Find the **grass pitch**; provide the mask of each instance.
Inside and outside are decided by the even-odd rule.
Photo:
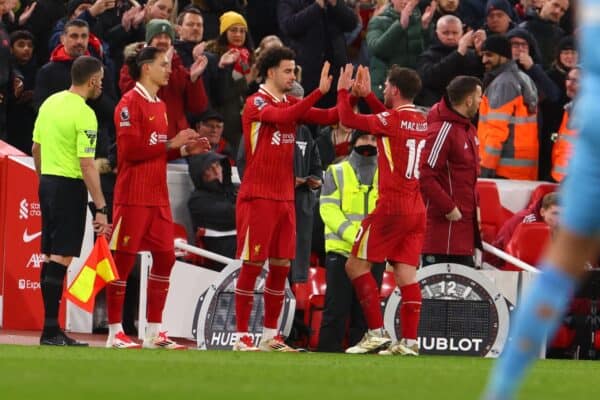
[[[478,399],[493,360],[474,358],[424,356],[413,358],[310,353],[292,354],[281,354],[190,351],[172,352],[157,350],[117,350],[97,348],[54,348],[0,345],[0,399],[38,399],[42,400],[85,399],[234,399],[238,400],[260,399],[303,400],[322,399],[343,400],[358,399],[362,400],[379,399]],[[545,360],[537,364],[523,387],[520,399],[566,399],[570,400],[599,398],[600,390],[600,363],[587,361],[565,361]]]

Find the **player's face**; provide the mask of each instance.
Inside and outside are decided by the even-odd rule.
[[[195,43],[199,43],[202,39],[203,35],[203,20],[202,16],[196,14],[188,13],[184,16],[179,34],[181,40]]]
[[[505,34],[508,30],[511,20],[509,16],[504,12],[500,10],[493,10],[488,13],[486,20],[488,26],[491,32],[498,34]]]
[[[211,182],[217,180],[222,183],[223,179],[223,172],[221,163],[218,161],[214,161],[209,168],[205,170],[203,174],[203,178],[204,182]]]
[[[168,19],[173,9],[173,0],[158,0],[148,7],[149,20],[154,19]]]
[[[145,64],[147,69],[148,76],[153,83],[161,87],[167,85],[171,71],[171,67],[165,53],[158,53],[157,56],[152,63]]]
[[[91,77],[88,83],[89,87],[89,93],[88,98],[93,99],[100,97],[102,90],[102,85],[104,74],[104,70],[103,68]]]
[[[67,54],[73,58],[76,58],[85,54],[88,44],[89,35],[89,31],[87,27],[82,27],[72,26],[67,29],[67,31],[61,35],[61,42],[63,45]]]
[[[393,98],[397,93],[398,89],[386,79],[384,86],[384,92],[383,90],[384,100],[384,104],[389,108],[393,107]]]
[[[227,42],[232,45],[238,47],[243,47],[246,40],[247,29],[241,24],[233,24],[226,32]]]
[[[488,72],[500,65],[501,61],[501,56],[495,53],[488,51],[483,51],[482,54],[482,62],[484,65],[486,73],[487,72]]]
[[[471,95],[467,97],[467,116],[470,120],[476,115],[479,109],[482,98],[482,89],[480,86],[476,86],[475,92]]]
[[[295,73],[295,69],[296,65],[294,60],[282,60],[278,66],[270,69],[269,72],[269,76],[277,89],[282,92],[287,92],[291,90],[296,79]]]
[[[163,51],[167,51],[171,46],[171,37],[166,33],[161,33],[154,36],[149,44],[149,45],[157,48]]]
[[[462,34],[462,27],[459,23],[453,22],[447,22],[441,24],[436,28],[436,32],[437,36],[440,41],[444,46],[453,47],[458,46],[458,43]]]

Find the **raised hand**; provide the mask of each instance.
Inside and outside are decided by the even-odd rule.
[[[222,55],[220,59],[218,64],[219,68],[223,68],[227,66],[231,65],[238,61],[240,57],[240,53],[235,49],[231,49]]]
[[[428,7],[427,7],[422,15],[421,19],[422,27],[423,29],[427,29],[434,15],[435,11],[437,7],[437,3],[436,0],[433,0]]]
[[[192,82],[194,82],[202,75],[206,68],[208,64],[208,58],[203,54],[198,57],[190,67],[190,78]]]
[[[325,7],[325,0],[315,0],[316,5],[317,3],[323,10]]]
[[[418,4],[418,0],[409,0],[399,12],[400,14],[400,22],[401,26],[405,29],[407,29],[410,21],[410,17],[414,9],[417,5]]]
[[[371,91],[371,81],[370,74],[368,68],[363,66],[359,66],[356,76],[354,84],[352,87],[352,94],[357,97],[364,97],[368,96]]]
[[[325,94],[330,90],[332,82],[332,77],[329,73],[330,67],[330,63],[326,61],[323,66],[320,79],[319,88],[322,94]]]
[[[472,46],[474,41],[474,31],[470,30],[469,30],[459,39],[457,52],[458,51],[462,56],[466,54],[468,50],[468,48]]]
[[[194,61],[195,60],[199,57],[203,55],[206,47],[206,42],[200,42],[202,43],[198,43],[193,49],[193,53],[192,51],[193,57]]]
[[[132,21],[132,25],[135,29],[136,28],[142,23],[145,17],[147,8],[145,4],[144,7],[142,7],[138,5],[138,6],[133,7],[133,9],[136,9],[136,13],[135,13]]]
[[[484,30],[480,29],[474,33],[473,41],[474,47],[477,53],[481,53],[481,49],[487,37],[486,33]]]
[[[91,16],[96,17],[101,14],[105,12],[107,10],[115,7],[116,0],[97,0],[88,10]]]
[[[28,21],[36,7],[37,3],[38,2],[33,2],[25,8],[25,9],[19,17],[19,18],[18,22],[19,26],[25,25],[27,21]]]
[[[353,68],[353,64],[348,64],[347,63],[345,67],[341,69],[340,74],[338,81],[337,88],[338,91],[344,89],[349,90],[352,86],[353,82],[352,78]]]

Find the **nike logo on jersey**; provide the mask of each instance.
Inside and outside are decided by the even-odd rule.
[[[153,121],[155,118],[155,116],[150,116],[149,119],[151,121]]]
[[[464,149],[468,149],[468,145],[465,141],[464,148]]]
[[[27,228],[26,228],[23,234],[23,241],[24,243],[28,243],[32,241],[41,236],[42,232],[41,231],[33,234],[28,234]]]

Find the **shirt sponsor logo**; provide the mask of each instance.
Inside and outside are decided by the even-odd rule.
[[[427,130],[427,124],[426,122],[418,123],[415,122],[402,120],[401,123],[401,129],[411,130],[414,131],[423,132]]]
[[[45,261],[45,257],[43,254],[37,253],[33,253],[25,267],[26,269],[28,268],[32,268],[39,269],[41,268],[41,264]]]
[[[97,136],[97,132],[93,130],[84,130],[84,132],[89,141],[90,145],[90,146],[94,146]]]
[[[155,132],[152,132],[150,135],[149,144],[151,145],[155,145],[159,143],[163,143],[167,141],[167,136],[168,135]]]
[[[284,133],[283,134],[279,131],[275,131],[273,134],[271,141],[271,144],[274,145],[278,146],[282,144],[294,144],[295,142],[295,136],[294,134]]]
[[[20,201],[19,206],[19,219],[27,219],[30,217],[37,217],[41,216],[41,211],[39,202],[28,202],[25,198]]]
[[[27,279],[19,279],[18,282],[18,286],[19,290],[38,290],[42,287],[41,286],[39,281],[34,281]]]

